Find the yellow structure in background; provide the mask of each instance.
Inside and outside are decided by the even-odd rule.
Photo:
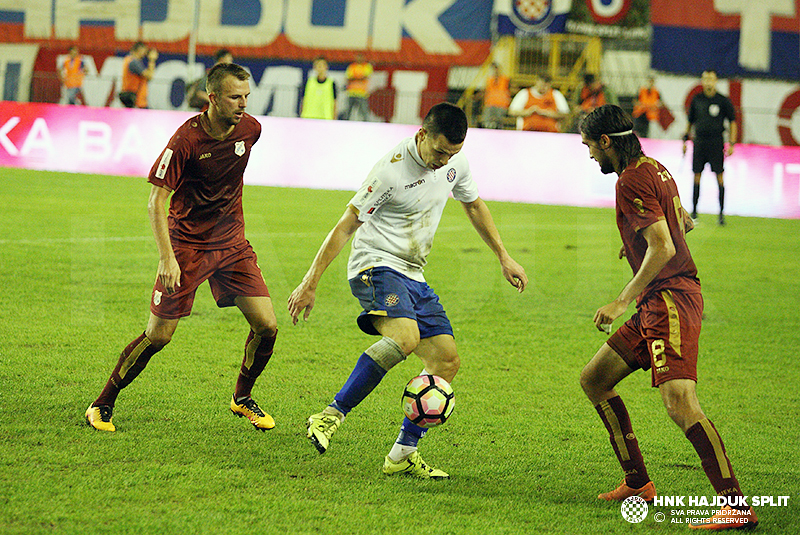
[[[491,64],[495,62],[499,64],[503,72],[511,78],[512,95],[520,89],[533,85],[536,75],[547,74],[551,76],[554,88],[559,89],[568,100],[581,88],[584,73],[599,75],[602,57],[602,42],[600,38],[579,35],[561,34],[542,34],[538,35],[512,37],[508,36],[498,39],[493,46],[491,53],[458,101],[458,105],[463,108],[470,119],[474,117],[475,92],[488,76]],[[513,119],[509,119],[508,124],[513,125]]]

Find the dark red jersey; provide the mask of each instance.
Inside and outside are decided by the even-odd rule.
[[[675,182],[666,168],[654,159],[642,156],[629,164],[621,174],[616,184],[616,212],[617,222],[625,249],[626,255],[634,274],[640,270],[648,245],[639,231],[661,220],[666,220],[676,251],[675,255],[636,300],[638,304],[654,292],[667,289],[688,292],[700,292],[700,287],[696,268],[686,242],[681,203]]]
[[[230,135],[223,142],[211,137],[200,124],[200,115],[192,117],[177,130],[152,168],[148,178],[149,183],[172,190],[169,214],[169,232],[172,241],[187,244],[194,248],[206,250],[223,249],[244,241],[244,221],[242,205],[243,175],[252,148],[261,135],[261,124],[249,114],[245,114]]]

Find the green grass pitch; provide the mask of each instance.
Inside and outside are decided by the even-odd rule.
[[[371,338],[358,331],[354,319],[359,310],[345,280],[345,252],[324,275],[310,321],[292,327],[285,301],[305,272],[323,238],[344,210],[350,192],[245,187],[247,234],[257,253],[280,321],[275,354],[253,394],[278,423],[273,431],[261,434],[227,410],[247,331],[237,309],[216,309],[206,284],[199,290],[192,316],[181,321],[173,341],[119,397],[114,417],[116,434],[97,433],[85,425],[82,413],[100,391],[123,347],[144,329],[157,258],[145,208],[150,186],[142,179],[2,169],[0,178],[3,206],[0,233],[0,533],[151,534],[299,534],[552,534],[686,533],[688,526],[667,522],[655,523],[653,509],[641,525],[625,522],[618,507],[595,499],[622,479],[604,427],[579,388],[578,373],[606,337],[592,326],[593,311],[614,298],[631,275],[627,262],[616,259],[620,244],[612,210],[489,202],[508,250],[527,270],[531,286],[521,296],[502,279],[498,265],[454,200],[447,206],[426,271],[454,325],[463,365],[454,383],[457,405],[452,420],[423,439],[420,450],[427,461],[451,473],[451,481],[423,482],[382,476],[380,466],[398,431],[402,386],[422,368],[415,357],[396,367],[338,431],[327,454],[320,456],[304,437],[306,417],[328,403]],[[791,495],[788,507],[758,507],[761,534],[800,533],[800,462],[800,391],[798,383],[800,221],[731,217],[723,229],[708,215],[688,239],[699,269],[706,303],[698,386],[701,405],[720,431],[744,491],[749,495]],[[657,490],[665,496],[714,496],[692,447],[668,417],[646,374],[639,372],[620,385]]]

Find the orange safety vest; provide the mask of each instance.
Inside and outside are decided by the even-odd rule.
[[[558,120],[535,113],[534,114],[524,118],[523,126],[523,130],[531,131],[560,132]],[[545,94],[538,97],[534,95],[530,88],[527,88],[528,98],[525,108],[536,106],[544,110],[559,111],[554,97],[552,88]]]
[[[645,113],[647,114],[647,119],[650,121],[654,121],[658,120],[659,116],[658,104],[660,97],[659,91],[654,87],[651,89],[644,87],[640,89],[638,100],[640,101],[634,108],[632,115],[634,117],[638,117]]]
[[[583,110],[589,112],[596,108],[606,104],[606,99],[604,93],[604,87],[601,87],[599,90],[595,91],[588,87],[584,87],[581,91],[580,97],[581,101],[580,105]]]
[[[124,58],[123,66],[122,85],[121,92],[134,92],[137,94],[135,103],[137,108],[147,108],[147,103],[148,82],[145,77],[136,74],[130,71],[129,65],[134,58],[130,54]]]
[[[509,77],[503,76],[487,78],[484,96],[484,107],[493,107],[508,108],[510,103],[509,84]]]
[[[346,76],[348,81],[346,90],[349,95],[360,97],[367,97],[369,86],[369,78],[373,72],[372,66],[368,63],[352,63],[347,67]]]
[[[80,88],[82,85],[84,74],[82,66],[82,60],[81,56],[74,58],[67,58],[62,68],[64,83],[65,87],[70,88]]]

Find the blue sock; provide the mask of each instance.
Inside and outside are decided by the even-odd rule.
[[[396,443],[407,446],[417,447],[418,441],[426,434],[428,430],[413,423],[408,418],[404,418],[400,433],[396,441]]]
[[[335,395],[335,400],[331,405],[345,415],[367,397],[368,394],[378,385],[386,373],[386,370],[381,367],[370,357],[364,352],[360,357],[346,382],[340,391]]]

